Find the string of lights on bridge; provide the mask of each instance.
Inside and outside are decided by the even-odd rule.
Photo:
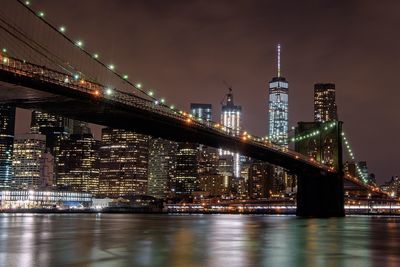
[[[154,91],[150,89],[146,91],[143,87],[142,83],[130,81],[128,74],[121,73],[116,70],[116,65],[112,63],[107,64],[101,61],[99,53],[93,53],[85,49],[83,40],[72,40],[67,34],[67,28],[63,25],[56,27],[45,18],[45,13],[42,11],[36,11],[31,8],[33,2],[29,1],[16,0],[42,21],[58,33],[69,42],[91,58],[93,60],[102,66],[139,92],[144,94],[154,101],[154,104],[161,105],[170,109],[174,112],[188,117],[186,122],[191,122],[192,118],[201,122],[203,118],[197,117],[188,112],[176,109],[175,105],[167,105],[165,98],[156,98]],[[244,131],[241,135],[241,139],[245,141],[246,139],[264,143],[270,143],[273,138],[263,137],[255,137]],[[295,142],[301,141],[305,139],[314,137],[320,134],[319,129],[306,134],[293,137],[290,141]],[[343,141],[352,160],[354,160],[354,154],[344,133],[342,133]],[[215,128],[228,131],[230,130],[234,131],[234,129],[230,129],[227,127],[214,122],[209,121],[208,123]],[[324,126],[323,130],[328,130],[335,127],[335,121],[329,124]],[[362,173],[357,163],[356,164],[356,169],[361,178],[366,182],[366,179]],[[108,87],[105,91],[106,95],[112,95],[114,90]],[[79,80],[81,76],[77,73],[73,75],[75,80]],[[7,54],[7,49],[3,47],[2,52]],[[312,159],[310,160],[313,162],[316,160]],[[96,95],[100,94],[98,91]]]

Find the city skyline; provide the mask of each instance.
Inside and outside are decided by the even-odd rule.
[[[267,126],[257,122],[267,119],[265,112],[266,93],[265,88],[269,79],[275,72],[275,44],[280,42],[285,51],[282,59],[285,63],[282,75],[291,80],[289,127],[300,121],[311,121],[313,116],[312,104],[313,86],[315,82],[334,82],[337,86],[337,102],[339,109],[339,117],[344,120],[344,129],[351,138],[357,158],[368,162],[371,172],[375,173],[380,183],[399,172],[396,163],[395,150],[386,150],[386,147],[400,147],[395,134],[399,126],[391,122],[398,119],[394,111],[396,105],[394,96],[382,104],[376,100],[380,98],[378,88],[385,88],[388,94],[396,94],[390,82],[396,68],[396,56],[392,57],[388,48],[396,46],[397,41],[386,42],[390,28],[381,26],[388,22],[389,26],[398,22],[394,13],[388,12],[386,17],[356,31],[360,20],[352,17],[364,18],[377,16],[374,11],[375,7],[369,4],[357,5],[358,1],[334,5],[324,1],[318,3],[292,4],[263,3],[256,0],[253,5],[238,2],[228,7],[222,4],[214,4],[210,10],[198,0],[188,5],[180,5],[173,9],[167,5],[158,6],[153,3],[115,3],[105,1],[100,5],[90,2],[81,4],[79,10],[69,3],[60,5],[47,1],[34,4],[46,11],[46,17],[58,24],[66,24],[71,35],[83,38],[86,45],[101,52],[102,56],[114,61],[118,68],[128,70],[146,85],[156,88],[158,94],[188,110],[189,102],[206,102],[218,108],[220,99],[214,95],[221,95],[227,90],[221,80],[227,80],[232,86],[238,99],[243,107],[244,128],[259,135],[267,131]],[[120,14],[112,21],[121,28],[117,31],[105,22],[95,21],[101,25],[95,27],[90,19],[96,13],[102,16],[114,12]],[[287,19],[276,25],[268,25],[276,15],[271,11],[278,8],[285,9]],[[195,37],[189,30],[199,25],[195,18],[209,18],[209,22],[203,24]],[[298,32],[294,33],[290,30],[301,16],[302,20]],[[72,11],[82,18],[78,23],[68,16]],[[376,137],[382,136],[383,131],[391,135],[378,143]],[[358,49],[360,41],[368,40],[362,53]],[[259,18],[259,23],[249,22],[250,15]],[[17,133],[26,132],[23,126],[17,124]],[[342,30],[344,23],[355,25]],[[359,131],[359,124],[370,130]],[[191,88],[183,91],[178,95],[179,88]],[[385,164],[381,159],[385,152],[386,158]],[[129,18],[135,14],[134,24]],[[194,16],[184,16],[185,12]],[[317,25],[312,21],[322,21]],[[313,11],[307,11],[312,5]],[[159,78],[153,80],[153,74]],[[95,131],[97,138],[100,131]],[[131,35],[138,36],[132,40]],[[336,23],[338,17],[343,18]],[[212,45],[213,49],[205,49]]]

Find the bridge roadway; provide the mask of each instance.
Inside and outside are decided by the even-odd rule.
[[[236,132],[217,124],[204,122],[184,112],[173,109],[161,103],[130,93],[108,88],[97,83],[76,78],[72,75],[56,71],[14,58],[0,55],[0,103],[12,105],[22,108],[39,110],[101,125],[129,130],[174,141],[199,143],[213,147],[226,149],[256,159],[280,166],[299,176],[320,177],[335,177],[340,176],[361,186],[365,186],[356,179],[341,175],[333,169],[291,150],[274,145],[267,141],[251,136],[244,132]],[[367,187],[368,191],[374,189]],[[343,187],[343,180],[340,185]]]

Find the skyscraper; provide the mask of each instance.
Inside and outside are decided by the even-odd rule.
[[[289,88],[288,83],[285,78],[281,76],[280,59],[280,52],[281,48],[279,43],[277,48],[278,52],[278,66],[277,77],[273,77],[269,84],[269,138],[272,143],[286,147],[288,147],[288,100]]]
[[[100,175],[99,184],[100,194],[105,196],[116,197],[128,194],[142,195],[147,193],[148,177],[148,164],[149,142],[149,136],[136,133],[120,129],[104,128],[102,134],[101,146],[99,151],[100,157]]]
[[[221,120],[221,124],[226,127],[226,131],[232,135],[236,136],[240,134],[241,124],[241,106],[235,106],[234,102],[232,90],[233,89],[229,88],[229,92],[226,96],[226,101],[222,106]],[[233,156],[233,175],[236,177],[240,177],[240,157],[238,153],[234,153],[227,151],[220,150],[220,156]]]
[[[41,184],[41,179],[40,179],[42,168],[42,157],[45,151],[46,147],[46,135],[27,133],[29,134],[24,134],[16,135],[14,141],[13,168],[14,176],[12,180],[12,187],[27,189],[25,188],[38,188]]]
[[[61,141],[60,146],[59,164],[56,166],[58,170],[58,177],[57,184],[67,186],[75,190],[89,192],[94,194],[98,194],[99,182],[99,172],[98,151],[99,143],[93,138],[92,134],[73,134],[67,139]]]
[[[273,178],[274,172],[274,167],[267,163],[262,163],[258,162],[252,164],[248,170],[248,187],[249,185],[248,193],[250,198],[253,199],[266,198],[270,196],[275,188],[273,187],[274,177]]]
[[[178,150],[176,157],[176,170],[175,177],[172,179],[171,190],[174,195],[186,196],[191,195],[192,192],[197,190],[198,174],[198,148],[197,144],[187,143],[179,143]]]
[[[55,115],[44,112],[38,111],[32,111],[31,122],[31,133],[42,134],[46,136],[46,146],[54,158],[54,166],[57,166],[59,163],[60,147],[61,141],[67,139],[71,133],[73,126],[73,120],[65,118]],[[54,168],[53,179],[57,180],[58,176],[58,168]]]
[[[337,112],[337,108],[335,100],[335,84],[331,83],[318,83],[314,85],[314,120],[317,122],[323,122],[335,120],[338,120]]]
[[[149,149],[148,176],[148,195],[158,198],[165,198],[170,192],[170,184],[175,175],[176,161],[176,156],[178,144],[175,142],[170,141],[159,138],[154,138],[150,140]]]
[[[195,103],[191,103],[190,106],[191,113],[195,116],[195,117],[200,118],[204,121],[212,121],[212,105],[210,104]]]
[[[12,107],[0,105],[0,188],[9,188],[12,178],[12,164],[14,135],[15,117],[15,107]]]

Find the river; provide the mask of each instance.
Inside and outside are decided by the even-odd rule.
[[[304,219],[293,216],[249,215],[178,215],[156,214],[0,214],[0,266],[52,266],[108,266],[168,266],[179,267],[226,266],[230,267],[241,266],[400,266],[400,217],[383,217],[351,216],[344,218],[318,219]]]

